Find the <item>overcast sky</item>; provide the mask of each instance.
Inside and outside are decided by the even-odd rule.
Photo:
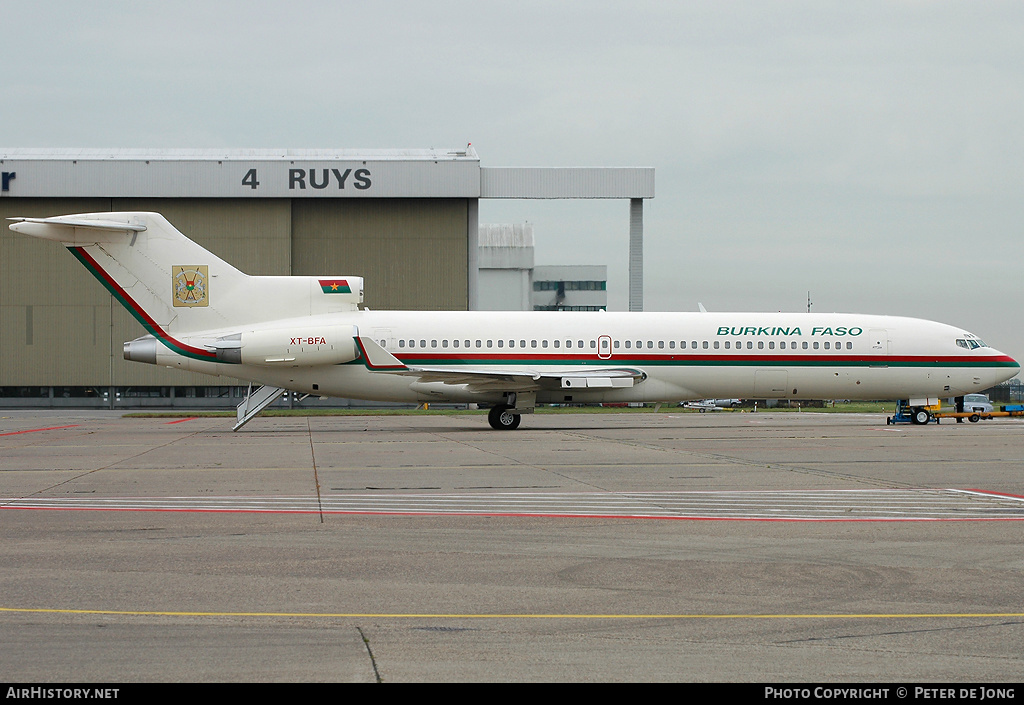
[[[302,2],[76,2],[2,0],[1,147],[240,147],[347,148],[458,147],[472,141],[484,166],[648,166],[656,168],[656,198],[645,202],[645,309],[650,310],[716,310],[803,311],[810,290],[814,310],[909,315],[960,325],[1019,359],[1024,359],[1024,336],[1019,303],[1024,295],[1024,2],[871,1],[553,2]],[[481,202],[481,221],[534,223],[538,264],[608,264],[610,308],[625,311],[627,298],[628,201],[492,201]]]

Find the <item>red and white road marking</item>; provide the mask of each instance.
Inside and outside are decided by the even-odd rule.
[[[241,496],[205,497],[87,497],[39,497],[0,499],[0,509],[269,513],[317,513],[321,511],[328,514],[488,516],[699,520],[836,522],[841,521],[961,521],[1024,520],[1024,497],[972,489],[847,490],[658,492],[512,492],[434,493],[382,492],[324,495],[319,505],[315,496],[265,497]]]

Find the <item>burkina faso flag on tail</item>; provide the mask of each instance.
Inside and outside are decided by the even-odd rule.
[[[322,289],[322,293],[329,294],[335,293],[348,294],[352,292],[346,279],[319,279],[318,281]]]

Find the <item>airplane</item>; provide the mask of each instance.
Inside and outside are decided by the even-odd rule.
[[[40,218],[11,218],[13,231],[61,243],[138,321],[148,333],[123,345],[126,360],[248,380],[249,392],[238,408],[236,431],[287,390],[301,394],[396,402],[478,402],[492,405],[487,418],[493,429],[512,430],[541,403],[675,402],[713,398],[906,399],[915,423],[928,423],[935,398],[978,392],[1015,376],[1019,363],[961,328],[915,318],[837,313],[693,313],[372,311],[363,307],[363,279],[356,276],[249,276],[187,238],[156,212],[107,212]]]

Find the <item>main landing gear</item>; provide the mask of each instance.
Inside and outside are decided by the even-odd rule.
[[[512,411],[512,407],[504,404],[498,404],[491,408],[488,414],[488,420],[491,427],[496,430],[513,430],[519,427],[521,420],[521,415]]]

